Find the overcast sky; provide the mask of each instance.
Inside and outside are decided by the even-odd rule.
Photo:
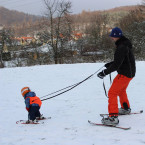
[[[65,0],[72,2],[72,11],[74,14],[79,13],[81,13],[83,9],[84,10],[88,11],[88,10],[92,11],[99,10],[104,10],[117,7],[122,6],[134,5],[141,4],[142,0]],[[11,9],[21,11],[26,13],[39,15],[43,15],[44,11],[44,5],[43,0],[0,0],[0,6],[3,6],[7,8],[13,10]]]

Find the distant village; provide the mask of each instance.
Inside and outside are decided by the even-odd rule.
[[[35,33],[32,37],[32,34],[27,34],[27,36],[13,37],[12,40],[16,49],[16,47],[19,49],[13,50],[9,49],[9,44],[5,43],[3,50],[3,60],[6,61],[11,61],[13,58],[18,57],[23,58],[25,53],[27,52],[34,60],[36,60],[38,59],[38,55],[41,56],[49,56],[48,52],[49,52],[50,49],[52,49],[50,45],[49,44],[50,39],[48,39],[45,43],[41,41],[39,36],[36,34]],[[73,31],[71,35],[70,40],[67,42],[72,44],[72,49],[70,50],[65,50],[65,56],[69,56],[69,57],[77,55],[79,55],[80,51],[75,47],[76,43],[76,41],[78,41],[86,37],[87,35],[87,34],[80,32],[79,31],[79,30],[77,26],[77,31]],[[83,50],[83,56],[95,56],[93,55],[103,56],[101,55],[105,52],[103,51],[102,51],[94,49],[95,48],[91,46]],[[0,25],[0,31],[5,27],[2,25]],[[56,39],[55,36],[53,39],[55,44]],[[62,38],[64,37],[61,33],[60,36],[60,38]],[[36,44],[37,46],[37,48],[34,48],[36,47],[31,44]],[[108,31],[112,30],[110,29],[112,28],[108,28]],[[85,28],[85,26],[81,27],[78,27],[81,28]],[[38,52],[38,48],[39,50],[39,55]],[[2,45],[0,42],[0,46]]]
[[[134,49],[137,59],[144,59],[144,53],[139,52],[144,52],[143,47],[144,40],[140,39],[137,37],[133,37],[136,32],[136,27],[140,28],[140,37],[142,37],[142,32],[144,29],[144,8],[135,6],[133,7],[122,7],[119,9],[114,9],[106,11],[98,12],[99,11],[90,12],[82,11],[82,13],[77,15],[71,15],[64,13],[63,17],[52,17],[52,19],[42,19],[32,22],[31,18],[27,18],[31,21],[26,21],[18,23],[15,23],[11,26],[0,24],[0,67],[28,66],[35,65],[49,64],[78,63],[90,62],[103,61],[107,61],[113,59],[113,53],[115,46],[109,37],[109,34],[113,27],[118,26],[122,28],[124,32],[133,42]],[[22,15],[16,14],[18,19],[20,19]]]

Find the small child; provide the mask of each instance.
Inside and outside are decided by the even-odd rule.
[[[36,122],[37,118],[38,120],[42,118],[43,118],[40,113],[39,109],[40,109],[42,103],[39,97],[38,98],[34,92],[31,92],[30,88],[29,87],[25,87],[21,89],[22,96],[24,97],[26,106],[26,110],[29,112],[28,115],[28,119],[27,123],[31,123]]]

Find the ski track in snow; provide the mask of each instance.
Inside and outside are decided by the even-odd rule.
[[[88,120],[99,123],[101,123],[100,113],[107,113],[108,104],[108,100],[105,96],[101,79],[99,79],[96,74],[90,79],[72,90],[55,98],[44,101],[40,110],[43,115],[47,117],[51,116],[53,119],[44,120],[45,124],[33,125],[28,125],[16,124],[16,121],[22,119],[26,120],[28,118],[28,114],[25,108],[24,100],[20,91],[22,87],[29,86],[32,91],[36,92],[37,96],[41,97],[55,91],[81,81],[98,70],[98,69],[104,65],[103,63],[88,63],[84,64],[75,64],[53,65],[38,66],[17,68],[8,68],[0,69],[0,74],[1,78],[0,85],[0,112],[1,116],[0,123],[0,145],[29,145],[33,144],[40,145],[101,145],[141,145],[145,144],[145,117],[144,113],[136,115],[119,116],[119,126],[126,127],[131,127],[131,129],[126,131],[114,128],[93,126],[88,123]],[[136,62],[137,70],[136,77],[131,82],[127,90],[132,110],[132,112],[141,110],[145,110],[145,95],[144,97],[145,83],[144,75],[145,69],[145,62]],[[106,89],[108,90],[110,85],[109,76],[105,77]],[[117,73],[112,73],[112,79],[116,74]]]

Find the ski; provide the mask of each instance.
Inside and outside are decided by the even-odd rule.
[[[99,123],[101,124],[92,122],[89,120],[88,119],[88,123],[92,124],[90,125],[99,126],[109,127],[116,128],[126,130],[132,129],[130,128],[132,127],[123,127],[111,125],[107,125],[103,124]]]
[[[51,117],[45,117],[41,118],[36,120],[42,120],[51,119]]]
[[[15,124],[44,124],[44,122],[32,122],[28,123],[27,121],[29,120],[20,120],[15,122],[17,123]]]
[[[50,118],[52,117],[43,117],[45,118],[38,119],[37,118],[38,122],[35,122],[27,123],[28,120],[22,120],[16,121],[16,124],[43,124],[45,123],[40,120],[52,119]]]
[[[143,110],[141,110],[137,112],[132,112],[128,114],[118,114],[118,116],[128,115],[139,114],[143,113]],[[102,117],[106,115],[110,115],[108,114],[100,114],[101,118]]]

